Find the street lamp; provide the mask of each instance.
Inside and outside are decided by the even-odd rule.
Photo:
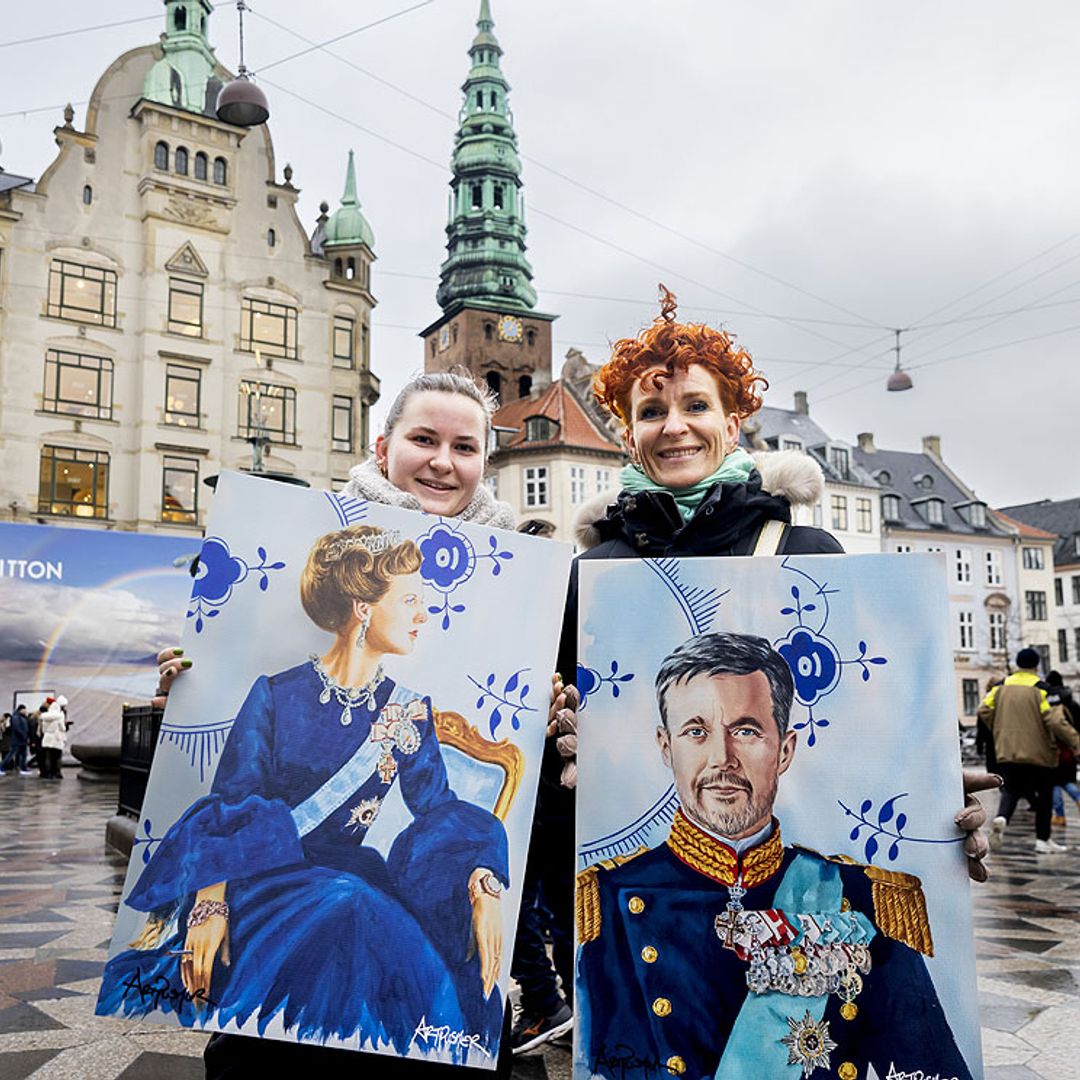
[[[886,386],[888,392],[898,392],[912,389],[913,383],[910,374],[902,369],[900,359],[901,349],[900,336],[904,329],[894,329],[895,341],[894,350],[896,354],[896,361],[894,370],[888,378]]]
[[[266,96],[253,82],[244,62],[243,12],[247,9],[245,0],[237,0],[239,24],[239,63],[237,77],[223,87],[218,96],[216,110],[219,119],[235,126],[248,128],[264,124],[269,119],[269,109]]]

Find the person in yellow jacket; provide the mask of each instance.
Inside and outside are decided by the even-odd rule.
[[[1059,744],[1080,751],[1080,734],[1069,724],[1061,704],[1051,705],[1036,673],[1040,658],[1036,650],[1024,647],[1016,656],[1017,671],[1009,675],[1002,684],[991,689],[978,711],[978,718],[992,731],[999,772],[1004,778],[997,815],[991,825],[990,847],[1000,849],[1005,830],[1020,797],[1028,798],[1035,812],[1035,851],[1039,854],[1055,854],[1068,850],[1051,839],[1052,794]]]

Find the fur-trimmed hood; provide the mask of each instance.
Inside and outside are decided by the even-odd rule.
[[[824,491],[824,476],[818,463],[803,451],[795,450],[752,453],[756,470],[761,476],[762,492],[785,499],[792,507],[812,505],[819,501]],[[580,549],[587,550],[597,545],[602,538],[595,525],[607,516],[608,508],[616,502],[620,490],[614,489],[598,495],[584,503],[574,518],[573,527],[574,538]]]

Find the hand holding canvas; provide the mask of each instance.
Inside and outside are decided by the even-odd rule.
[[[475,897],[472,909],[472,922],[473,942],[480,959],[482,987],[485,1000],[489,998],[498,980],[501,967],[502,935],[502,921],[499,898],[474,887],[470,879],[470,893]],[[478,868],[472,875],[473,879],[491,873],[485,868]]]
[[[181,961],[181,977],[185,988],[195,999],[197,1007],[209,998],[214,963],[220,950],[223,964],[229,966],[228,933],[228,921],[223,915],[212,915],[198,925],[188,929]],[[223,901],[225,897],[226,882],[222,882],[202,889],[196,895],[196,903],[207,901]]]

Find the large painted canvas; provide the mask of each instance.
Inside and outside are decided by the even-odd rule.
[[[566,545],[227,473],[219,485],[187,615],[183,646],[194,663],[170,696],[98,1004],[98,1013],[166,1019],[180,1025],[489,1068],[495,1064],[570,554]]]
[[[579,717],[576,1080],[655,1076],[739,1078],[981,1077],[969,884],[955,814],[963,803],[944,567],[941,555],[862,555],[592,562],[581,564],[578,685],[586,697]]]
[[[154,657],[160,649],[177,640],[183,624],[183,603],[190,591],[189,565],[201,542],[199,538],[62,527],[5,523],[0,526],[0,694],[5,712],[22,703],[35,710],[47,694],[66,696],[72,725],[68,742],[119,746],[122,702],[148,698],[156,676]]]

